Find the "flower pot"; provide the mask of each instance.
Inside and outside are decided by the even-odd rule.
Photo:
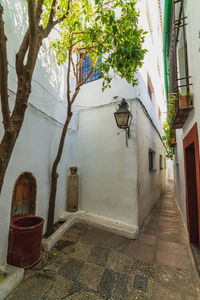
[[[42,249],[41,245],[44,220],[43,218],[32,215],[26,215],[28,216],[15,217],[12,221],[9,232],[9,238],[7,260],[8,264],[26,269],[30,268],[37,264],[42,258]]]
[[[190,96],[186,97],[188,96],[180,96],[179,99],[179,108],[186,108],[190,106],[192,106],[192,97]]]
[[[171,139],[171,144],[175,144],[176,143],[176,139],[177,138],[173,137]]]

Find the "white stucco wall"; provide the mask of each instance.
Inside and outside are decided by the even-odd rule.
[[[70,160],[72,164],[79,166],[80,182],[80,187],[79,208],[98,215],[102,215],[111,218],[136,226],[141,226],[160,196],[164,192],[166,185],[166,170],[164,166],[165,149],[157,133],[146,116],[137,100],[133,99],[128,101],[133,117],[131,128],[131,135],[126,148],[124,132],[119,135],[116,134],[121,130],[117,128],[113,114],[115,111],[115,104],[109,104],[104,106],[83,111],[79,113],[79,131],[71,136],[70,151]],[[156,150],[156,159],[157,171],[150,175],[149,168],[148,154],[149,148]],[[159,170],[159,156],[161,153],[163,157],[163,170]]]
[[[137,2],[137,7],[140,12],[138,25],[147,32],[143,48],[149,50],[145,56],[143,66],[137,71],[138,86],[134,87],[127,83],[126,80],[119,78],[113,71],[111,75],[113,79],[111,83],[111,87],[102,92],[102,80],[98,80],[85,84],[82,88],[73,106],[74,110],[82,109],[86,109],[100,105],[111,103],[115,101],[112,97],[120,97],[116,100],[119,101],[123,98],[130,99],[136,97],[140,98],[159,131],[162,132],[162,124],[166,116],[166,114],[164,80],[164,75],[163,56],[162,47],[163,43],[162,38],[163,37],[161,28],[159,10],[158,5],[158,1],[141,0]],[[147,74],[149,74],[154,90],[152,101],[148,94],[147,81]],[[152,23],[153,32],[151,35],[147,19],[147,14],[146,3],[149,2],[150,15]],[[158,114],[158,108],[159,106],[162,114],[160,120]]]
[[[123,97],[128,98],[140,97],[157,127],[161,133],[163,121],[158,119],[158,104],[162,112],[165,111],[164,105],[162,61],[162,53],[161,49],[162,35],[159,26],[159,17],[158,10],[154,3],[152,7],[150,5],[154,32],[154,37],[153,41],[148,33],[144,46],[149,51],[145,58],[144,65],[138,72],[139,86],[134,88],[124,80],[113,74],[112,88],[101,93],[101,80],[86,84],[82,89],[73,107],[75,114],[70,126],[69,137],[65,146],[62,160],[59,167],[59,175],[55,220],[65,210],[68,167],[72,165],[78,165],[80,177],[80,195],[79,208],[96,214],[116,219],[135,226],[138,226],[138,168],[137,159],[138,143],[135,102],[130,104],[130,108],[134,117],[131,127],[131,138],[129,142],[129,148],[126,147],[124,132],[117,136],[118,129],[114,120],[115,102],[112,97],[119,96],[118,101]],[[33,76],[32,91],[29,102],[36,108],[29,106],[26,113],[24,123],[15,147],[6,175],[0,199],[1,204],[0,217],[1,234],[0,239],[0,263],[5,260],[6,254],[12,197],[12,193],[15,181],[22,172],[29,171],[35,175],[37,182],[36,214],[45,217],[47,216],[51,166],[57,150],[57,146],[61,131],[61,127],[58,122],[63,122],[66,108],[65,93],[66,71],[65,67],[58,67],[53,54],[48,48],[48,40],[46,40],[41,48]],[[26,0],[17,0],[14,4],[7,0],[2,0],[5,10],[4,14],[6,33],[8,38],[9,80],[10,105],[13,106],[17,80],[15,73],[15,56],[21,42],[27,22],[26,7]],[[147,71],[150,75],[155,92],[152,102],[147,94]],[[140,22],[145,30],[149,30],[146,18],[146,10],[142,8]],[[149,127],[146,145],[152,142],[150,136],[155,134]],[[157,197],[158,193],[156,189],[156,198],[150,201],[149,207],[145,211],[145,216]],[[86,110],[92,106],[100,106],[112,102],[108,106]],[[157,66],[157,55],[160,63],[160,75]],[[80,113],[76,113],[81,109],[87,109]],[[146,0],[142,0],[143,5],[145,7]],[[0,124],[0,132],[2,132],[2,124]],[[55,118],[54,122],[50,117]]]
[[[115,112],[115,104],[105,105],[107,106],[86,110],[79,113],[79,130],[72,139],[70,151],[70,158],[72,165],[76,165],[79,167],[80,181],[80,187],[79,208],[95,214],[119,220],[129,224],[137,226],[137,216],[138,212],[137,201],[137,147],[135,105],[133,102],[130,106],[133,116],[133,120],[131,128],[131,136],[128,149],[126,146],[124,132],[116,134],[121,130],[117,128],[113,113]]]
[[[197,121],[198,132],[200,132],[200,114],[199,97],[200,93],[199,76],[200,52],[200,37],[199,39],[200,21],[199,15],[200,7],[200,2],[197,0],[192,1],[184,0],[185,14],[187,17],[187,24],[186,28],[187,42],[188,55],[189,73],[191,76],[191,83],[192,81],[191,91],[194,95],[193,100],[194,109],[193,109],[184,125],[183,129],[176,130],[177,141],[177,145],[175,151],[175,161],[174,168],[175,172],[176,190],[176,195],[177,201],[181,210],[185,225],[187,224],[186,211],[185,179],[184,162],[183,143],[183,139],[194,125]]]
[[[54,55],[47,49],[48,41],[47,39],[40,51],[33,77],[32,86],[32,91],[29,101],[33,106],[28,105],[23,126],[16,143],[6,174],[0,198],[0,225],[1,229],[0,242],[0,263],[5,261],[7,249],[13,188],[16,180],[21,173],[25,171],[30,171],[36,177],[37,183],[36,214],[41,216],[46,219],[48,210],[48,201],[50,189],[50,177],[51,167],[56,154],[58,144],[66,109],[66,105],[64,100],[65,78],[66,71],[64,67],[58,67]],[[8,81],[10,109],[12,110],[14,103],[17,85],[17,79],[15,73],[15,56],[20,44],[25,31],[26,17],[26,8],[27,4],[25,0],[12,3],[7,0],[3,0],[5,27],[7,39],[7,43],[9,67],[9,81]],[[56,202],[55,220],[57,220],[59,215],[65,210],[66,198],[66,191],[69,162],[67,147],[66,143],[63,157],[58,169],[59,173],[58,188]],[[76,130],[77,126],[72,120],[70,125],[71,131]],[[0,137],[3,133],[3,127],[0,121]],[[55,118],[55,121],[50,118]]]
[[[47,219],[49,192],[50,194],[50,174],[51,168],[55,155],[61,132],[61,126],[35,109],[29,106],[27,110],[23,126],[15,146],[6,174],[0,198],[1,207],[0,216],[0,225],[1,229],[0,242],[0,262],[4,261],[7,249],[8,236],[8,232],[10,221],[11,206],[13,189],[16,180],[20,174],[26,171],[31,172],[36,177],[37,183],[36,210],[36,214]],[[67,179],[69,163],[69,158],[67,154],[67,142],[64,151],[65,154],[62,159],[58,169],[59,176],[56,203],[55,220],[57,220],[59,215],[65,210],[66,196]],[[10,94],[11,102],[14,95]]]
[[[187,224],[186,208],[185,193],[185,177],[184,162],[183,143],[183,131],[183,129],[176,130],[176,138],[177,142],[175,150],[174,165],[175,188],[176,192],[176,199],[181,211],[185,224]]]
[[[166,171],[164,162],[165,154],[165,149],[158,134],[150,121],[146,116],[144,112],[139,104],[137,104],[138,134],[137,132],[138,140],[137,138],[138,146],[138,190],[139,198],[138,196],[139,216],[139,226],[141,226],[162,194],[165,190],[166,186]],[[149,173],[149,149],[155,151],[155,171]],[[160,154],[163,158],[163,168],[164,169],[160,170]]]
[[[166,169],[167,167],[166,174],[166,179],[169,180],[174,181],[174,161],[170,159],[166,159]]]

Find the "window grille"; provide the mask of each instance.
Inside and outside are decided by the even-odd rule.
[[[92,66],[92,62],[89,56],[85,58],[81,66],[80,71],[80,82],[83,82],[90,72]],[[94,69],[92,73],[91,73],[86,81],[86,83],[96,80],[100,78],[101,78],[101,71],[99,69],[95,68]],[[99,58],[97,64],[100,65],[102,60],[103,59]]]

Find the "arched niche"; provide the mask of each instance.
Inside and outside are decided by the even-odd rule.
[[[14,186],[12,201],[11,214],[11,220],[15,217],[28,215],[30,214],[35,215],[36,207],[36,197],[37,183],[35,178],[33,174],[29,172],[23,172],[17,179]]]

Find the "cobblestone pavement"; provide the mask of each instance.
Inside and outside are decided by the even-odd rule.
[[[49,253],[45,253],[43,259],[35,268],[26,271],[24,280],[13,292],[7,299],[8,300],[101,300],[105,299],[122,300],[148,299],[163,300],[179,299],[190,300],[200,299],[200,288],[199,279],[196,268],[192,259],[187,237],[180,214],[174,201],[173,189],[169,187],[168,191],[161,199],[154,209],[152,215],[146,223],[141,232],[137,240],[130,240],[123,237],[82,224],[77,224],[67,231],[62,238]]]

